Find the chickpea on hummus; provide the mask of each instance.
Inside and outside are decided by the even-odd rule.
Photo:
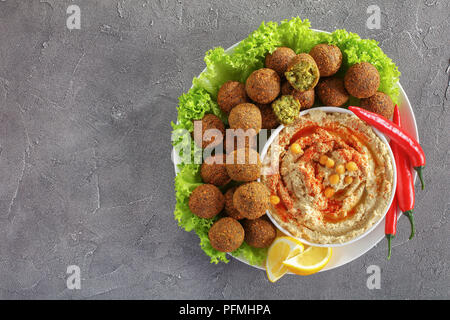
[[[281,201],[276,205],[271,204],[269,208],[271,215],[280,225],[294,236],[319,244],[332,244],[348,242],[362,234],[380,220],[389,205],[393,184],[393,167],[387,145],[374,133],[371,127],[353,115],[341,113],[328,113],[318,110],[313,110],[308,114],[298,118],[291,126],[286,127],[280,132],[278,144],[271,144],[263,165],[265,170],[261,180],[269,190],[271,195],[277,195]]]

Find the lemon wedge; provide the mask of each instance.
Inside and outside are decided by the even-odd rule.
[[[313,274],[321,270],[330,261],[332,254],[332,249],[325,247],[309,247],[303,251],[299,254],[287,259],[282,263],[287,269],[293,273],[304,276]]]
[[[276,238],[270,247],[268,251],[266,262],[266,270],[269,281],[274,282],[278,280],[283,276],[289,271],[287,267],[283,265],[283,261],[284,261],[302,253],[304,249],[303,244],[298,240],[294,238],[284,236]]]

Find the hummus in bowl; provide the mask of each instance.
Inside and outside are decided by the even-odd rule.
[[[270,190],[271,195],[277,195],[281,201],[276,205],[271,205],[267,214],[280,230],[310,245],[319,246],[338,246],[358,240],[375,228],[385,215],[393,200],[396,184],[396,170],[392,152],[385,137],[379,132],[355,116],[352,112],[345,109],[332,107],[321,107],[303,111],[293,124],[285,127],[281,126],[272,134],[261,153],[263,168],[261,180]]]

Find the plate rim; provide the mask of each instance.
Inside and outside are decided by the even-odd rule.
[[[408,108],[411,119],[412,126],[410,134],[412,134],[415,139],[420,143],[418,129],[415,114],[409,99],[406,93],[399,80],[396,84],[400,92],[400,96],[403,100],[403,104],[405,104]],[[337,264],[332,266],[328,265],[323,269],[318,272],[323,272],[332,270],[345,265],[352,262],[360,257],[365,254],[376,246],[382,241],[385,236],[383,235],[374,241],[372,245],[358,254],[353,256],[348,260],[343,263]],[[228,256],[254,268],[265,271],[264,265],[254,265],[250,264],[247,260],[240,257],[231,255],[231,253],[227,253]],[[376,227],[372,229],[372,231],[368,233],[363,237],[349,245],[355,244],[361,241],[366,240],[369,235],[374,233],[380,225],[386,218],[382,218]],[[171,155],[171,159],[174,165],[175,173],[176,175],[179,172],[176,161],[175,147],[172,147]],[[224,50],[224,52],[229,53],[245,39],[242,39],[231,46]],[[313,28],[310,29],[317,32],[327,33],[330,34],[331,32]],[[417,174],[414,170],[414,183],[417,178]],[[205,67],[198,76],[199,76],[208,69]],[[345,248],[345,246],[340,246],[342,247],[337,247],[333,250]],[[193,87],[193,83],[190,88],[191,90]],[[400,218],[401,214],[397,217]]]

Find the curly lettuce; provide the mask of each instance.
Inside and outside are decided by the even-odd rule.
[[[225,253],[215,250],[211,245],[208,236],[208,232],[213,223],[218,219],[217,217],[212,219],[204,219],[197,216],[190,211],[188,203],[190,195],[194,189],[203,183],[199,173],[200,169],[200,165],[192,164],[187,164],[181,168],[175,179],[176,199],[176,203],[174,215],[180,227],[189,232],[194,230],[200,239],[200,245],[203,250],[211,259],[211,263],[228,262],[228,260]]]
[[[173,131],[173,144],[176,149],[189,150],[192,155],[201,151],[186,135],[193,131],[193,120],[201,119],[206,113],[212,113],[219,117],[227,124],[227,117],[219,108],[216,101],[218,90],[223,83],[230,80],[245,82],[248,76],[255,70],[264,67],[264,60],[267,53],[272,53],[277,47],[284,46],[292,48],[296,53],[309,52],[314,45],[321,43],[333,44],[339,47],[343,54],[343,64],[337,76],[343,77],[349,66],[359,62],[365,61],[374,65],[380,73],[380,85],[379,90],[389,95],[396,104],[398,102],[399,90],[397,86],[400,74],[397,67],[392,61],[382,50],[374,40],[362,39],[356,34],[341,30],[337,30],[330,34],[311,30],[310,22],[297,17],[289,20],[285,20],[280,23],[272,22],[263,23],[245,39],[238,44],[229,54],[221,46],[208,51],[205,56],[206,70],[193,80],[193,87],[179,98],[177,123],[172,123]],[[175,179],[176,203],[174,215],[179,225],[187,231],[195,231],[200,239],[200,245],[203,250],[211,259],[211,263],[228,262],[227,255],[212,248],[208,236],[208,231],[212,225],[219,217],[212,219],[203,219],[198,217],[191,212],[188,205],[189,196],[194,189],[202,183],[199,171],[201,166],[197,164],[188,164],[183,162],[178,166],[179,171]],[[261,265],[265,260],[267,253],[267,249],[256,249],[245,243],[231,254],[237,257],[241,257],[253,265]],[[184,135],[175,135],[178,129],[185,130]],[[354,98],[350,103],[358,105],[358,99]]]

